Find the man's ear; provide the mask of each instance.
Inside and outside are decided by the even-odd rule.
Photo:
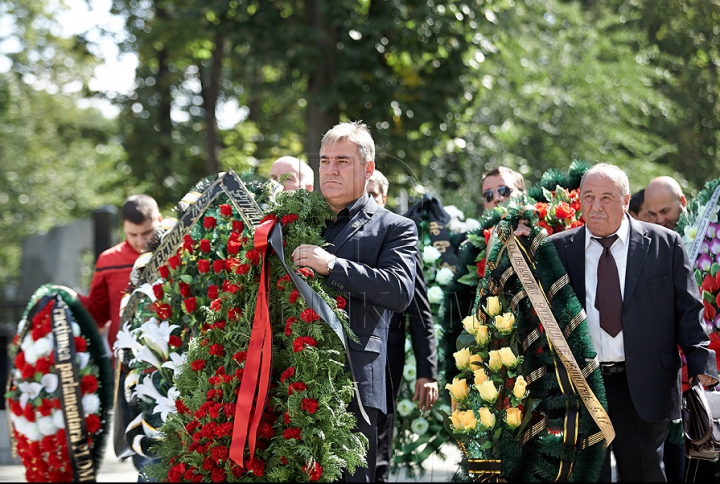
[[[367,181],[370,177],[371,177],[375,170],[375,162],[370,160],[366,162],[366,168],[365,177]]]
[[[685,194],[681,195],[680,200],[681,206],[684,208],[686,208],[687,204]]]

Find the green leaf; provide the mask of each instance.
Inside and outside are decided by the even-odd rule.
[[[719,264],[716,262],[715,262],[711,265],[710,269],[710,273],[714,278],[716,275],[720,270],[720,264]]]
[[[716,299],[714,295],[711,293],[707,291],[703,290],[703,292],[702,296],[703,300],[711,304],[714,304]]]
[[[194,280],[194,278],[192,275],[186,274],[182,274],[180,277],[181,281],[186,282],[184,283],[192,284]]]

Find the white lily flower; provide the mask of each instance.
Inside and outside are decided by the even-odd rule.
[[[160,413],[161,419],[164,423],[165,422],[169,413],[177,413],[175,402],[180,395],[179,391],[175,387],[171,387],[168,391],[168,396],[166,397],[161,396],[155,400],[157,405],[153,408],[153,413]]]
[[[144,283],[133,291],[133,294],[139,292],[145,295],[153,302],[155,302],[156,298],[151,284],[147,283]]]
[[[58,382],[59,380],[57,375],[49,373],[42,376],[40,383],[45,389],[47,393],[52,394],[55,392],[58,386]]]
[[[162,396],[161,394],[155,386],[153,382],[153,377],[154,373],[147,375],[143,378],[142,378],[141,382],[136,385],[134,393],[139,396],[143,396],[148,397],[157,402]]]
[[[134,351],[140,349],[141,345],[137,341],[134,334],[137,331],[130,328],[130,322],[125,322],[122,327],[117,333],[115,342],[113,346],[113,350],[116,351],[121,348],[126,348],[130,349]]]
[[[159,324],[156,318],[152,317],[141,326],[142,338],[147,345],[157,349],[160,354],[166,359],[168,356],[168,346],[169,338],[173,330],[180,327],[177,325],[170,325],[168,321],[164,321]]]
[[[185,352],[181,355],[176,352],[171,352],[169,355],[170,359],[162,364],[162,367],[169,368],[175,372],[177,372],[179,367],[185,363],[187,359],[187,355]]]
[[[17,384],[19,389],[23,394],[23,395],[27,395],[29,399],[34,399],[39,396],[40,392],[43,388],[43,384],[35,382],[22,382]]]
[[[142,346],[139,350],[136,355],[136,359],[148,363],[157,368],[161,368],[162,363],[149,347]]]

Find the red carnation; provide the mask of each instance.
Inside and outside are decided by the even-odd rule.
[[[300,294],[295,288],[291,293],[289,297],[289,302],[293,304],[297,301],[297,299],[300,295]]]
[[[285,290],[287,282],[291,280],[289,275],[285,274],[284,276],[278,279],[276,283],[276,287],[280,290]]]
[[[178,398],[175,402],[175,407],[179,414],[190,414],[190,410],[189,409],[184,403],[182,399]]]
[[[44,357],[45,358],[40,358],[36,361],[35,368],[35,372],[38,372],[44,375],[48,373],[50,369],[51,364],[48,358]]]
[[[258,437],[268,440],[272,438],[275,434],[275,431],[271,423],[266,422],[261,422],[258,429]]]
[[[198,259],[197,263],[198,271],[201,274],[205,274],[209,272],[210,270],[210,260],[206,259]]]
[[[16,356],[14,360],[14,364],[16,368],[21,368],[26,364],[24,352],[23,351],[19,351]]]
[[[17,416],[19,416],[23,414],[23,409],[18,401],[14,400],[10,400],[10,405],[12,413],[16,415]]]
[[[311,464],[309,463],[302,467],[302,472],[307,473],[310,481],[317,481],[322,477],[323,470],[319,463],[315,461]]]
[[[228,309],[228,319],[231,321],[237,321],[242,316],[242,312],[239,308],[235,307]]]
[[[53,403],[48,399],[42,397],[40,406],[37,407],[37,410],[41,415],[46,417],[51,415],[52,411],[54,407]]]
[[[183,476],[187,469],[187,464],[181,463],[172,467],[168,472],[168,480],[171,482],[180,482]]]
[[[553,231],[553,229],[543,220],[541,220],[537,225],[545,229],[548,234],[548,235],[552,235]]]
[[[284,330],[284,332],[286,336],[290,336],[291,334],[291,327],[293,323],[292,321],[287,321]]]
[[[170,335],[169,339],[168,344],[173,347],[181,347],[182,345],[182,340],[179,336],[171,335]]]
[[[286,215],[281,218],[281,224],[285,226],[298,220],[298,215],[294,214],[288,214],[290,215]]]
[[[236,361],[239,364],[245,361],[247,356],[247,352],[242,351],[244,352],[237,352],[233,355],[232,359]]]
[[[303,398],[300,407],[304,410],[308,412],[310,414],[314,414],[318,409],[318,404],[317,400],[310,398]]]
[[[283,422],[285,425],[289,425],[291,421],[291,418],[288,412],[284,412],[283,417]]]
[[[158,267],[158,271],[162,279],[166,280],[169,279],[169,270],[167,266],[165,265]]]
[[[221,357],[225,355],[224,347],[222,344],[216,343],[210,346],[209,350],[209,354],[215,356]]]
[[[252,249],[247,252],[245,256],[250,262],[253,265],[259,265],[261,260],[262,255],[259,249]]]
[[[75,338],[74,336],[74,340],[76,351],[77,352],[85,352],[87,349],[87,342],[84,338],[80,336],[76,336]]]
[[[101,421],[98,415],[94,414],[89,414],[85,421],[86,423],[86,428],[88,433],[93,434],[97,433],[101,427]]]
[[[265,462],[255,457],[248,462],[248,470],[253,472],[254,476],[261,477],[264,475],[265,467]]]
[[[180,267],[181,263],[180,257],[176,255],[172,255],[174,256],[169,257],[167,263],[170,269],[175,270],[176,270]]]
[[[317,341],[313,338],[309,336],[303,336],[296,338],[293,342],[293,348],[294,352],[299,352],[303,350],[306,346],[310,346],[314,347],[317,346]]]
[[[191,369],[195,371],[199,371],[203,369],[206,365],[206,361],[201,359],[197,359],[191,363]]]
[[[208,230],[214,229],[217,223],[216,219],[214,217],[206,216],[203,221],[203,227]]]
[[[227,217],[231,217],[232,215],[232,206],[229,204],[220,204],[219,208],[220,210],[220,214],[223,216]]]
[[[307,308],[301,312],[300,318],[307,323],[312,323],[310,322],[318,321],[320,318],[318,314],[311,308]]]
[[[347,305],[347,302],[345,298],[341,296],[337,296],[336,299],[338,309],[345,309]]]
[[[211,252],[211,241],[208,239],[201,239],[200,242],[200,251],[203,253],[207,253]]]
[[[302,267],[298,269],[295,272],[306,277],[307,278],[313,278],[314,276],[314,271],[310,268],[306,267]]]
[[[306,391],[307,389],[307,385],[303,382],[294,382],[289,385],[288,390],[288,395],[291,395],[297,391]]]
[[[247,264],[238,264],[236,267],[234,273],[240,275],[244,275],[248,273],[251,267]]]
[[[213,311],[217,312],[220,311],[220,310],[222,306],[222,301],[219,299],[215,299],[210,303],[210,307]]]
[[[197,307],[197,302],[195,297],[191,297],[184,300],[183,303],[185,309],[189,314],[194,313]]]
[[[285,430],[282,435],[286,440],[295,439],[299,441],[300,439],[301,441],[301,429],[296,427],[292,427]]]
[[[81,378],[81,390],[83,395],[97,392],[98,386],[98,381],[96,377],[92,375],[86,375]]]
[[[23,410],[23,417],[30,422],[34,422],[35,420],[35,413],[34,408],[30,402],[27,402]]]
[[[216,285],[210,285],[208,286],[207,295],[208,299],[213,300],[217,298],[219,293],[219,287]]]
[[[224,280],[222,285],[222,289],[224,292],[228,292],[233,294],[237,293],[240,289],[240,287],[226,279],[227,280]]]

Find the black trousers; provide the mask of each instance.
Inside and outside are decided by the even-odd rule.
[[[380,413],[378,417],[378,439],[376,469],[374,476],[374,482],[388,482],[392,460],[392,452],[395,422],[395,413],[388,414]],[[394,344],[388,343],[388,356],[387,363],[390,375],[395,401],[400,393],[401,382],[405,361],[405,356],[404,337],[401,343]]]
[[[615,439],[612,443],[612,450],[615,456],[619,479],[622,482],[666,482],[665,467],[663,461],[663,454],[670,423],[666,422],[652,423],[643,421],[637,413],[630,396],[626,372],[603,376],[608,404],[609,416],[616,433]],[[598,482],[611,482],[610,465],[610,451],[608,450]]]
[[[367,467],[357,467],[353,476],[346,470],[343,471],[343,482],[374,482],[374,478],[376,470],[377,438],[377,422],[379,414],[382,414],[379,409],[366,407],[365,410],[370,420],[369,424],[364,420],[357,407],[351,406],[347,409],[352,412],[356,417],[357,421],[357,425],[353,432],[359,431],[368,438],[369,444],[367,458]]]

